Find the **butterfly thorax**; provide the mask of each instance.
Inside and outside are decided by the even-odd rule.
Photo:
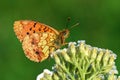
[[[65,40],[68,36],[69,34],[69,30],[67,29],[60,31],[58,36],[55,42],[56,42],[57,47],[59,48],[64,45],[66,44]]]

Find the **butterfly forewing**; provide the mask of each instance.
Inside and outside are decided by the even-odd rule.
[[[47,32],[55,34],[55,35],[59,35],[59,32],[53,28],[44,24],[38,22],[27,20],[22,20],[20,21],[15,21],[14,26],[14,30],[19,40],[22,41],[26,35],[30,35],[34,33],[45,32]]]

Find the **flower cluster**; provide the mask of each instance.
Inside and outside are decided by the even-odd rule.
[[[115,64],[116,55],[110,50],[106,49],[96,48],[98,47],[93,47],[89,45],[85,44],[85,41],[78,41],[78,43],[74,43],[74,42],[69,43],[69,44],[68,48],[55,51],[52,55],[56,63],[53,68],[53,71],[45,70],[44,71],[44,72],[39,75],[38,74],[37,80],[107,80],[120,80],[120,76],[118,77],[115,75],[118,74]]]

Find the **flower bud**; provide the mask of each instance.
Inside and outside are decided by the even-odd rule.
[[[110,55],[110,54],[109,50],[106,50],[103,57],[103,66],[106,66],[108,62]]]
[[[114,63],[114,59],[115,61],[114,55],[111,55],[109,61],[109,65],[113,65]]]
[[[90,62],[94,61],[96,58],[98,53],[97,52],[97,48],[93,48],[93,50],[91,52],[91,58]]]
[[[54,73],[53,76],[53,80],[60,80],[58,76],[56,76],[58,75]]]
[[[108,76],[108,80],[117,80],[117,78],[114,74],[114,72],[113,72]]]
[[[57,64],[60,64],[60,60],[58,56],[56,55],[58,54],[53,54],[55,61]]]
[[[97,62],[100,62],[103,56],[103,52],[101,50],[98,54],[97,59],[96,58]]]
[[[61,53],[65,60],[69,62],[70,62],[70,58],[68,54],[63,50],[62,49]]]
[[[75,45],[73,44],[71,44],[70,47],[71,53],[74,54],[76,53]]]

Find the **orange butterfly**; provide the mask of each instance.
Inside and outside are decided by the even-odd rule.
[[[26,56],[31,60],[36,62],[40,62],[44,60],[49,57],[52,52],[57,49],[66,44],[65,41],[65,39],[68,37],[69,31],[70,30],[66,29],[61,31],[57,31],[57,30],[49,26],[38,22],[27,20],[22,20],[18,21],[15,21],[14,25],[14,29],[15,33],[22,44],[23,49]]]

